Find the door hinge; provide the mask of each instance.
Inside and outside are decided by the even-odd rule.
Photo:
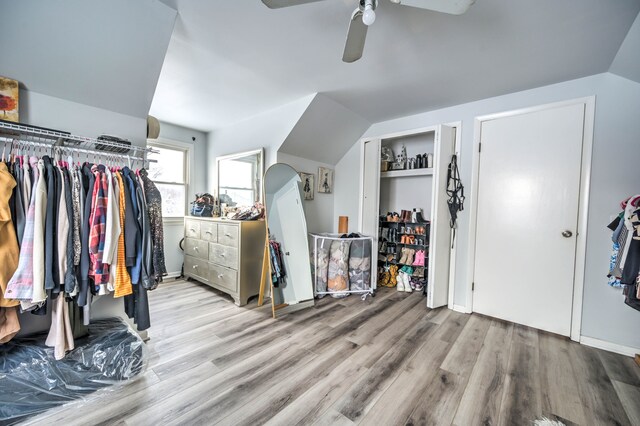
[[[479,143],[479,154],[481,151],[481,143]]]
[[[472,291],[476,290],[475,289],[475,282],[472,282]]]

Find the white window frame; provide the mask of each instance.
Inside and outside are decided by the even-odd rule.
[[[183,215],[179,216],[163,217],[163,223],[182,223],[188,214],[189,194],[191,182],[191,165],[194,162],[192,145],[179,141],[161,138],[162,139],[151,140],[147,140],[147,146],[152,148],[154,147],[184,152],[183,159],[184,163],[183,165],[184,183],[166,182],[163,181],[151,180],[155,183],[170,185],[183,185],[185,189],[185,204],[183,207]]]

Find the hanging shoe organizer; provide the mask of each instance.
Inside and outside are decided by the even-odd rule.
[[[314,295],[319,298],[329,295],[336,298],[346,297],[351,294],[361,294],[364,301],[367,295],[373,295],[375,290],[375,284],[372,284],[372,269],[375,261],[373,249],[373,237],[350,234],[351,237],[341,238],[340,234],[310,234],[310,251],[312,255],[312,273],[314,285]]]

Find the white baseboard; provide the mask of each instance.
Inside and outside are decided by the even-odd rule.
[[[466,307],[465,306],[457,305],[454,304],[452,308],[452,310],[457,311],[455,312],[467,313],[471,313],[469,312],[468,312]]]
[[[584,336],[580,336],[580,343],[589,346],[628,356],[632,357],[640,353],[640,348],[635,348],[622,345],[594,338]]]
[[[163,278],[165,279],[172,278],[176,278],[181,276],[181,271],[177,271],[175,272],[171,272],[167,273],[167,275]]]

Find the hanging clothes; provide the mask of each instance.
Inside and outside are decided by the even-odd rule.
[[[13,337],[19,331],[20,327],[15,307],[19,305],[19,301],[6,299],[4,295],[8,283],[18,266],[19,262],[19,250],[17,242],[16,232],[12,222],[9,200],[16,185],[14,178],[9,172],[5,163],[0,163],[0,343],[5,343]]]
[[[167,275],[167,271],[165,263],[164,251],[164,247],[162,211],[162,200],[160,192],[154,183],[149,179],[147,171],[143,169],[140,172],[140,176],[143,183],[147,205],[151,238],[153,262],[153,269],[155,277],[155,285],[162,281],[162,277]]]
[[[45,343],[53,348],[57,360],[74,348],[72,317],[77,319],[80,308],[83,323],[88,325],[91,319],[90,310],[93,297],[114,291],[114,297],[123,297],[125,312],[142,332],[151,326],[147,291],[156,287],[166,272],[164,264],[161,205],[161,197],[154,184],[148,179],[146,170],[133,171],[126,166],[121,170],[111,170],[103,165],[86,163],[81,166],[53,159],[46,155],[39,159],[20,157],[9,163],[0,162],[0,254],[0,276],[0,343],[13,337],[19,330],[19,305],[22,313],[44,315],[49,309],[52,323]],[[22,209],[24,216],[20,223],[17,219]]]
[[[608,227],[613,230],[612,239],[613,244],[608,275],[608,284],[613,287],[622,287],[626,305],[640,311],[640,291],[637,286],[640,281],[640,195],[636,195],[620,203],[623,210],[618,216]]]

